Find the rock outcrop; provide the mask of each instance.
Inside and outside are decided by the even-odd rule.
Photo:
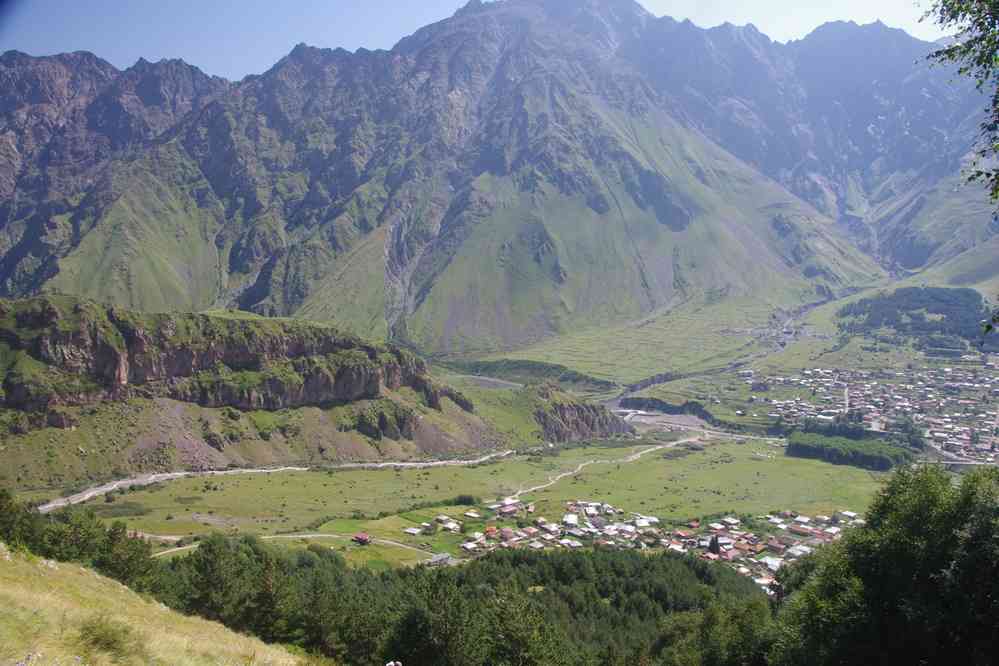
[[[542,436],[545,441],[557,443],[612,437],[622,435],[634,434],[634,428],[603,406],[581,402],[549,388],[541,388],[540,398],[544,401],[543,406],[535,410],[535,418],[542,429]]]
[[[470,400],[451,388],[438,385],[430,378],[423,360],[397,347],[370,344],[330,326],[287,320],[277,321],[239,315],[169,314],[142,314],[60,296],[49,296],[20,301],[0,301],[0,344],[6,345],[9,362],[2,365],[2,405],[26,411],[52,411],[57,405],[80,405],[135,396],[167,397],[208,407],[232,407],[244,410],[276,410],[307,406],[320,406],[375,399],[406,386],[423,395],[426,405],[439,410],[445,396],[470,413],[474,408]],[[381,423],[379,429],[391,432],[411,430],[411,425]]]

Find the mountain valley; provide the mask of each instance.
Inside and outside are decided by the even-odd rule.
[[[830,24],[789,45],[774,42],[751,26],[704,29],[649,14],[635,2],[510,0],[469,4],[453,17],[404,38],[393,50],[348,52],[300,45],[268,71],[235,83],[213,78],[180,61],[141,62],[122,73],[89,53],[36,58],[10,51],[0,59],[0,77],[8,91],[1,115],[6,158],[0,165],[0,293],[14,297],[52,290],[151,312],[235,307],[265,315],[332,321],[370,338],[390,340],[439,356],[474,356],[522,348],[583,330],[601,330],[661,316],[679,306],[750,301],[785,310],[923,273],[942,285],[995,285],[994,228],[983,193],[958,179],[973,146],[984,99],[970,86],[922,60],[934,47],[883,25]]]
[[[0,5],[0,34],[6,50],[0,65],[0,662],[25,666],[49,663],[520,666],[800,666],[884,663],[992,664],[999,637],[999,338],[999,176],[988,157],[999,150],[999,38],[994,3],[931,0],[920,29],[909,2],[805,9],[744,2],[777,34],[802,36],[777,42],[752,24],[706,27],[650,12],[651,0],[471,0],[419,3],[134,3],[13,3]],[[700,21],[743,15],[736,3],[670,3]],[[377,44],[445,14],[383,50],[326,48],[324,43]],[[817,21],[878,15],[941,41],[926,42],[881,22]]]

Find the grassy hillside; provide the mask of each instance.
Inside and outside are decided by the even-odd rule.
[[[480,199],[490,203],[474,221],[466,221],[459,249],[449,243],[425,263],[420,273],[405,330],[407,337],[423,348],[458,354],[482,353],[588,329],[612,328],[684,302],[731,303],[734,310],[752,300],[788,306],[819,300],[824,292],[876,281],[883,276],[882,270],[843,239],[832,222],[725,151],[662,115],[645,123],[605,109],[601,118],[610,143],[652,183],[646,199],[636,198],[631,176],[573,153],[562,167],[592,174],[608,204],[606,210],[592,208],[585,193],[570,197],[543,183],[528,193],[516,188],[510,178],[481,177],[473,184]]]
[[[926,283],[960,287],[972,287],[977,289],[994,302],[999,298],[999,235],[982,244],[937,266],[932,268],[907,282],[920,284]]]
[[[771,324],[771,316],[787,302],[742,298],[710,303],[692,301],[666,312],[662,312],[628,324],[585,329],[504,354],[485,357],[492,360],[507,359],[532,361],[560,365],[598,379],[623,383],[632,383],[660,373],[701,371],[723,367],[758,353],[762,348],[755,330],[765,328]]]
[[[77,565],[52,562],[0,550],[0,663],[78,663],[77,658],[88,664],[212,665],[225,664],[291,665],[301,663],[299,659],[282,649],[233,632],[220,625],[197,618],[183,616],[137,594],[120,584]]]
[[[933,280],[934,274],[947,274],[949,269],[938,272],[938,268],[954,261],[961,263],[973,261],[976,254],[996,241],[996,233],[999,229],[992,221],[993,209],[986,190],[979,185],[966,183],[959,173],[941,179],[931,186],[921,178],[898,175],[887,182],[879,193],[880,201],[866,214],[873,223],[880,252],[893,260],[902,272],[927,273],[927,279]],[[966,275],[959,284],[971,286],[985,279],[997,279],[995,264],[978,276]]]
[[[208,182],[198,168],[172,144],[166,144],[135,160],[116,164],[112,172],[112,187],[123,195],[95,219],[87,219],[88,232],[74,250],[59,261],[59,271],[46,287],[54,290],[150,311],[197,310],[209,307],[220,298],[220,287],[227,279],[226,265],[215,243],[224,214],[221,202],[213,195]]]
[[[530,443],[505,437],[481,417],[469,415],[446,399],[441,413],[425,407],[413,393],[396,392],[387,398],[393,405],[410,409],[422,420],[411,439],[374,438],[353,429],[358,414],[370,408],[378,409],[380,401],[361,401],[353,405],[326,408],[312,407],[273,412],[214,409],[167,399],[140,399],[64,411],[75,415],[76,425],[68,429],[44,427],[17,434],[5,429],[0,446],[5,465],[0,472],[0,481],[24,489],[51,489],[51,493],[142,473],[183,469],[224,468],[228,466],[325,465],[343,462],[420,459],[430,456],[445,456]],[[0,428],[18,413],[0,409]]]

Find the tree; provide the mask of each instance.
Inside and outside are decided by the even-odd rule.
[[[147,589],[154,567],[154,563],[151,557],[151,548],[145,540],[130,537],[124,522],[116,521],[107,532],[104,542],[100,547],[94,559],[94,566],[98,571],[135,589],[142,590]]]
[[[473,598],[456,584],[454,578],[445,571],[434,571],[414,581],[413,593],[415,601],[396,628],[389,640],[384,656],[389,659],[398,659],[405,663],[431,663],[443,666],[471,666],[496,662],[488,661],[493,632],[487,621],[481,600]]]
[[[999,169],[982,166],[981,160],[999,156],[999,3],[995,0],[935,0],[926,15],[944,29],[958,34],[955,42],[931,53],[929,58],[935,62],[956,64],[960,74],[974,79],[978,89],[992,94],[987,116],[981,125],[981,144],[978,150],[979,160],[968,176],[972,182],[984,182],[988,187],[993,201],[999,202]]]
[[[807,568],[804,576],[782,572],[780,582],[790,587],[790,594],[780,613],[776,641],[770,657],[773,665],[869,663],[935,663],[993,664],[993,648],[999,639],[999,469],[979,469],[965,475],[959,487],[953,485],[949,476],[937,467],[925,467],[898,471],[872,505],[866,526],[850,532],[840,543],[820,549],[802,565]]]
[[[70,509],[57,513],[45,526],[40,546],[36,549],[39,554],[61,561],[91,561],[99,552],[106,539],[106,529],[91,509]]]
[[[523,595],[501,593],[489,602],[487,609],[489,632],[492,636],[491,644],[492,648],[487,663],[499,666],[559,666],[579,663],[578,655],[574,655],[568,640],[559,627],[548,622],[537,603]]]
[[[218,533],[202,541],[198,549],[192,554],[184,558],[191,594],[184,609],[238,630],[245,629],[245,610],[258,591],[259,573],[246,540],[230,541]]]
[[[0,489],[0,540],[12,548],[32,549],[41,541],[42,523],[42,517],[36,512],[30,511],[21,503],[16,500],[11,492],[5,489]]]
[[[263,550],[257,555],[261,561],[260,574],[257,591],[251,602],[251,609],[248,614],[252,631],[267,642],[282,642],[291,638],[288,619],[292,614],[292,607],[295,601],[290,578],[281,566],[281,561],[271,550]]]
[[[980,127],[980,145],[977,152],[978,160],[968,175],[969,181],[986,183],[993,203],[999,204],[999,168],[982,166],[982,160],[999,158],[999,0],[935,0],[925,17],[933,20],[942,28],[956,32],[959,36],[955,42],[930,54],[929,58],[936,62],[957,64],[960,74],[974,79],[978,89],[990,93],[990,102],[986,117]],[[982,322],[985,336],[999,329],[999,308],[988,319]]]
[[[712,604],[702,611],[695,611],[675,613],[667,617],[660,629],[660,637],[653,649],[664,666],[763,666],[771,639],[772,629],[771,612],[764,598],[754,598],[737,602]]]

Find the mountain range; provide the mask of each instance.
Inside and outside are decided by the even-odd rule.
[[[999,278],[999,242],[986,193],[962,180],[987,100],[952,71],[925,62],[934,46],[881,24],[830,23],[799,41],[778,44],[751,26],[705,28],[651,15],[633,0],[473,0],[449,19],[423,28],[386,51],[323,49],[300,45],[266,72],[235,82],[213,77],[182,61],[140,62],[122,72],[89,52],[35,58],[15,51],[0,55],[0,296],[19,297],[52,290],[146,311],[237,308],[263,314],[336,321],[368,337],[387,339],[431,353],[470,354],[518,347],[580,328],[632,321],[686,302],[750,298],[787,308],[922,274],[936,282],[982,287]]]

